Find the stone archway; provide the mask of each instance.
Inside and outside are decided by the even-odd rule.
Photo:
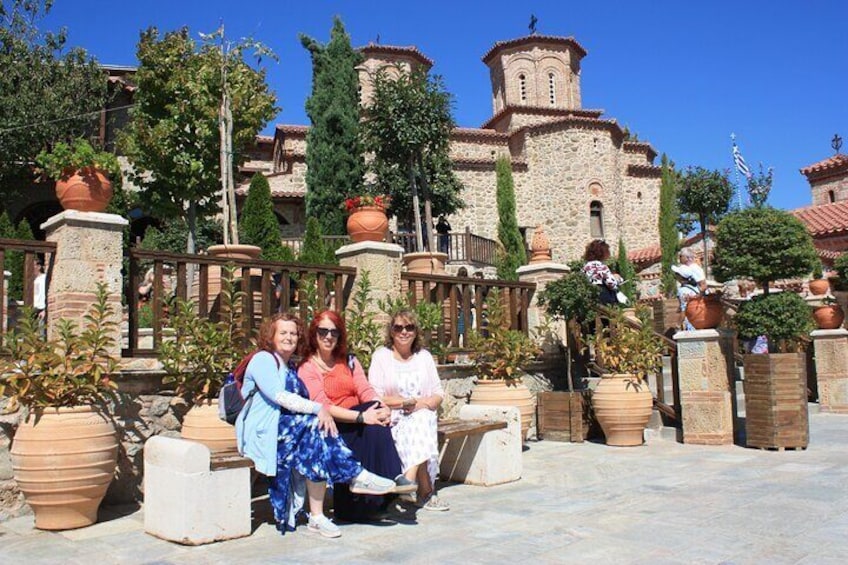
[[[16,226],[21,220],[26,220],[29,224],[32,231],[33,235],[36,240],[45,240],[45,233],[40,227],[43,223],[51,217],[63,211],[62,207],[57,200],[53,201],[42,201],[31,204],[22,209],[12,221]]]

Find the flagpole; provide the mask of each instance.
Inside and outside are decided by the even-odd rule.
[[[734,167],[735,181],[737,193],[737,197],[740,210],[744,208],[743,203],[741,191],[739,183],[739,171],[734,158]],[[732,148],[735,148],[736,146],[735,141],[736,137],[734,132],[730,135],[732,142]],[[732,149],[732,154],[736,152]]]

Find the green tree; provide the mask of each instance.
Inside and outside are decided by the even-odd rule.
[[[20,251],[16,251],[8,250],[5,255],[5,259],[4,268],[11,273],[7,291],[8,295],[16,299],[23,299],[23,285],[24,253]],[[26,220],[22,220],[17,227],[13,225],[5,211],[0,214],[0,238],[12,239],[33,240],[33,235],[29,224]]]
[[[679,245],[679,234],[677,225],[680,214],[677,204],[676,186],[677,176],[667,156],[663,154],[661,160],[662,169],[660,191],[659,228],[661,255],[661,284],[664,295],[670,298],[676,296],[676,281],[670,267],[675,263]]]
[[[313,69],[312,93],[306,103],[306,109],[312,126],[307,134],[306,212],[308,216],[319,218],[323,232],[329,235],[345,234],[345,219],[342,207],[344,199],[362,192],[365,167],[361,140],[357,66],[362,62],[362,56],[352,48],[349,37],[341,20],[335,17],[329,41],[325,46],[301,33],[301,43],[311,54]]]
[[[260,258],[269,261],[283,261],[290,260],[291,254],[286,255],[283,248],[279,226],[274,210],[269,183],[266,177],[260,173],[256,173],[251,180],[248,193],[243,205],[240,226],[241,243],[252,244],[260,247],[262,251]]]
[[[778,279],[806,276],[811,272],[818,259],[811,237],[803,223],[788,212],[763,206],[733,212],[720,221],[716,233],[716,238],[714,274],[719,281],[745,277],[753,279],[761,285],[765,294],[769,293],[769,284]]]
[[[185,253],[185,243],[188,237],[188,227],[184,220],[177,219],[173,221],[163,223],[162,228],[151,227],[146,230],[141,244],[140,249],[164,251],[175,253]],[[196,239],[197,249],[205,249],[220,242],[223,231],[222,225],[217,221],[210,219],[202,219],[196,225]]]
[[[401,223],[413,226],[417,235],[417,249],[423,250],[422,221],[418,190],[420,186],[424,204],[424,224],[428,226],[429,248],[436,249],[432,217],[440,214],[451,215],[464,205],[459,196],[462,186],[452,170],[449,154],[449,137],[454,124],[451,112],[451,95],[445,91],[441,77],[429,75],[426,69],[420,67],[409,73],[402,70],[396,78],[383,69],[374,78],[373,102],[366,110],[365,132],[366,148],[374,153],[372,168],[375,178],[374,190],[392,195],[390,212],[396,215]]]
[[[276,113],[275,96],[268,90],[264,70],[253,69],[244,61],[245,49],[254,44],[247,42],[237,45],[224,54],[220,48],[207,42],[199,46],[191,39],[187,27],[161,36],[156,28],[152,27],[141,33],[137,54],[140,65],[135,77],[138,87],[130,122],[120,137],[120,146],[132,162],[135,172],[133,180],[140,187],[139,198],[145,209],[165,220],[181,219],[189,229],[185,248],[189,254],[195,252],[198,221],[220,211],[221,149],[219,118],[225,73],[233,120],[232,141],[232,159],[236,166],[245,160],[245,151],[254,143],[256,134]]]
[[[518,280],[516,269],[527,262],[525,243],[518,228],[514,187],[510,160],[506,157],[499,157],[496,162],[496,174],[497,180],[496,197],[498,213],[498,239],[503,246],[503,252],[499,254],[497,268],[498,278],[506,280]]]
[[[709,275],[708,236],[707,229],[708,225],[716,223],[728,212],[733,193],[733,187],[729,180],[727,171],[710,170],[700,167],[688,167],[681,179],[680,189],[677,195],[679,208],[682,213],[691,215],[697,218],[703,238],[705,274]]]
[[[19,180],[30,179],[34,157],[42,150],[61,140],[67,141],[92,133],[108,98],[107,80],[96,61],[80,48],[67,49],[67,31],[63,28],[57,32],[41,31],[37,25],[52,7],[52,0],[4,0],[0,5],[0,117],[0,210],[14,196]]]
[[[301,251],[298,256],[298,261],[308,264],[313,264],[318,265],[335,263],[335,258],[333,249],[326,245],[322,237],[321,225],[317,218],[311,217],[307,220]]]
[[[623,239],[619,238],[618,245],[618,252],[615,258],[613,270],[622,277],[624,282],[619,287],[620,291],[624,293],[628,300],[630,306],[634,305],[638,297],[637,287],[637,277],[636,270],[632,262],[628,259],[626,247]]]

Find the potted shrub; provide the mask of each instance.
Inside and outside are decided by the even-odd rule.
[[[535,399],[521,379],[523,366],[535,359],[540,353],[539,349],[531,339],[519,331],[510,329],[509,316],[506,306],[497,290],[492,290],[486,300],[488,312],[488,323],[485,329],[471,332],[469,343],[472,349],[471,358],[477,377],[477,382],[471,393],[469,404],[517,406],[521,413],[522,438],[526,439],[535,408]]]
[[[181,434],[183,438],[203,443],[212,450],[228,450],[237,448],[234,427],[220,419],[218,413],[218,394],[227,374],[234,369],[247,352],[248,348],[243,330],[244,322],[241,306],[245,294],[241,291],[234,291],[233,269],[226,269],[222,284],[220,305],[216,319],[202,318],[197,314],[196,304],[190,301],[174,300],[170,324],[174,337],[162,342],[159,349],[158,356],[166,373],[162,383],[174,385],[176,395],[186,400],[192,407],[184,418]]]
[[[59,320],[56,339],[45,340],[35,316],[30,311],[5,338],[0,368],[0,396],[10,397],[8,409],[13,410],[22,405],[29,411],[18,427],[11,448],[12,465],[15,479],[35,514],[35,526],[40,529],[57,530],[83,527],[96,522],[98,508],[114,475],[117,461],[118,439],[116,428],[106,409],[107,402],[115,399],[115,385],[111,379],[117,368],[117,360],[111,355],[117,323],[113,321],[114,308],[108,300],[108,291],[104,282],[97,286],[96,298],[85,317],[85,327],[79,328],[70,320]]]
[[[110,178],[120,178],[121,172],[117,159],[113,154],[95,149],[87,140],[80,138],[69,143],[57,142],[50,151],[42,151],[36,158],[36,162],[44,175],[55,180],[57,197],[64,209],[97,212],[104,212],[113,194]]]
[[[817,261],[812,273],[812,278],[809,282],[808,286],[810,294],[814,296],[819,296],[828,294],[830,290],[830,284],[829,280],[823,277],[823,271],[821,263]]]
[[[801,297],[789,292],[771,293],[771,284],[779,279],[805,276],[812,271],[818,260],[811,238],[804,225],[790,213],[766,206],[763,198],[751,198],[758,206],[731,213],[719,223],[716,235],[716,260],[714,272],[718,280],[723,281],[733,278],[751,278],[763,288],[763,295],[742,303],[733,321],[741,339],[755,339],[763,335],[768,341],[768,354],[745,355],[746,434],[748,446],[767,448],[807,447],[808,429],[805,356],[799,351],[799,339],[806,336],[812,327],[811,312]]]
[[[598,364],[604,369],[604,373],[592,395],[592,406],[596,417],[604,432],[607,445],[622,446],[634,446],[643,444],[643,432],[652,412],[653,397],[648,385],[648,376],[661,368],[663,345],[648,322],[646,313],[643,309],[640,313],[641,325],[627,323],[622,313],[616,312],[609,325],[595,335],[595,353]]]
[[[390,198],[385,195],[362,195],[346,199],[343,206],[349,215],[346,224],[347,231],[353,242],[370,241],[383,242],[388,228],[388,221],[386,210],[390,203]]]
[[[825,297],[812,303],[814,320],[818,329],[840,329],[845,318],[844,312],[842,308],[833,297],[825,296]]]

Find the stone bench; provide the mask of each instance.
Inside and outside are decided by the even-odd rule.
[[[196,545],[248,536],[251,534],[251,483],[250,472],[254,462],[233,452],[212,452],[205,446],[196,442],[175,438],[156,436],[146,440],[144,451],[144,528],[147,533],[166,540],[188,545]]]
[[[523,471],[520,413],[517,407],[473,405],[461,406],[458,420],[439,421],[440,460],[440,477],[445,480],[477,485],[490,486],[519,480]]]

